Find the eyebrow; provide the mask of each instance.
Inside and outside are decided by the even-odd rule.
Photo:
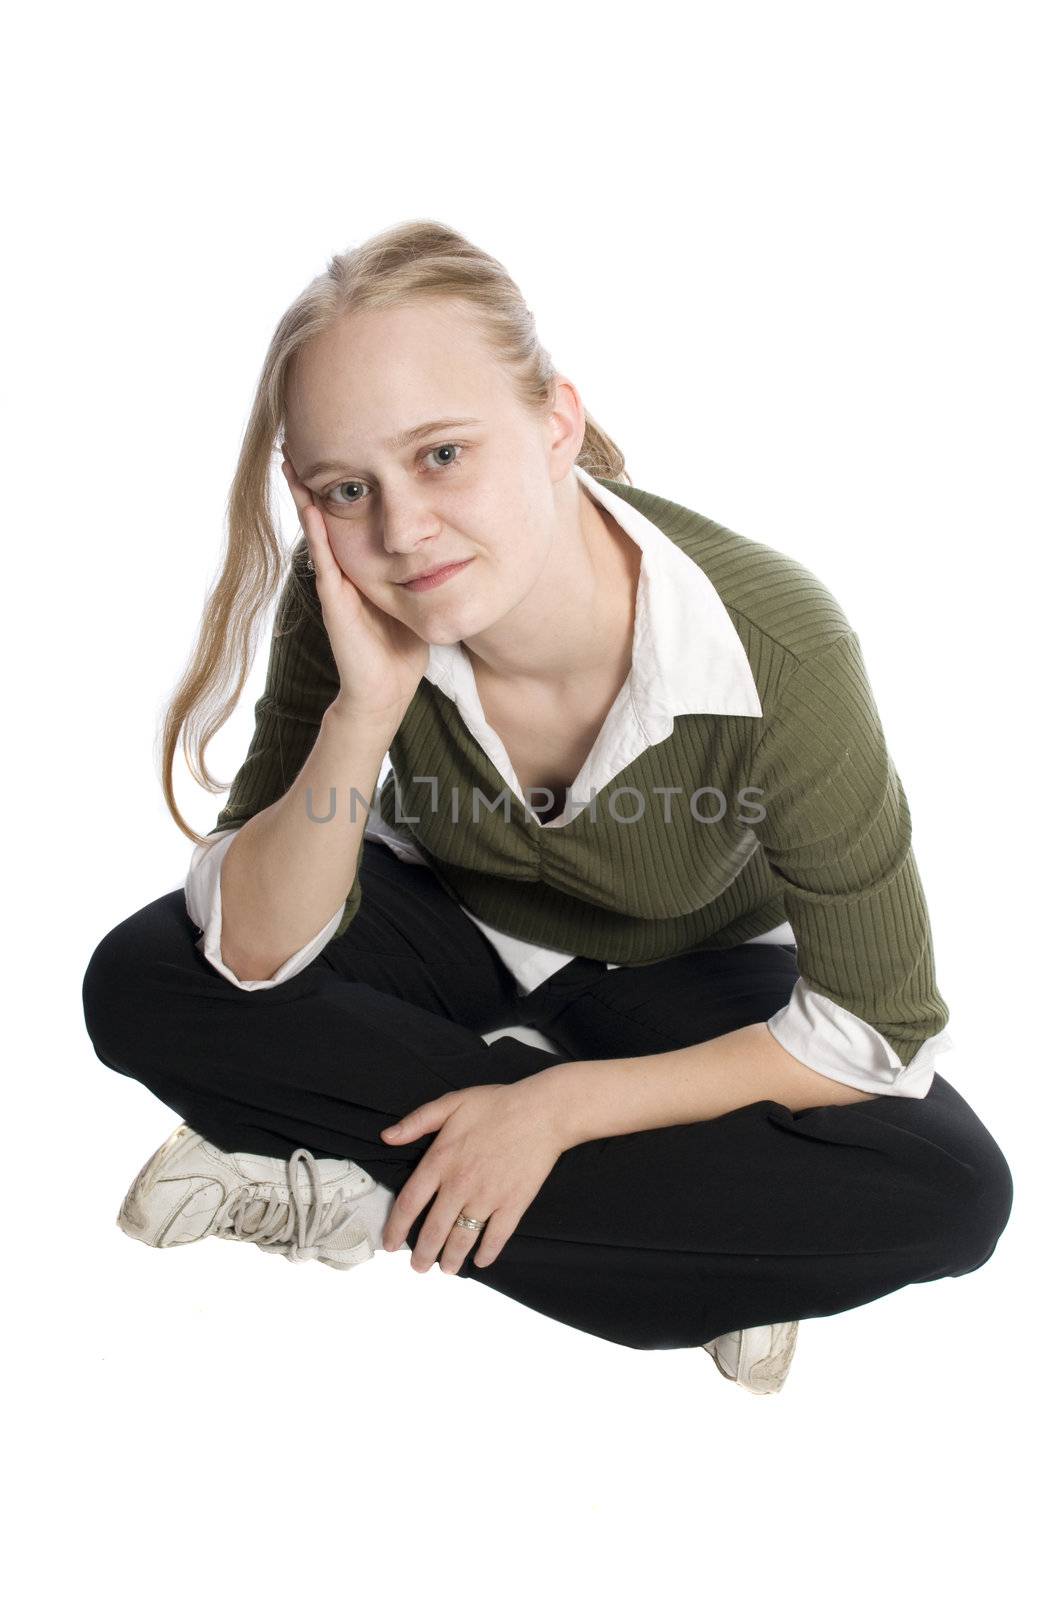
[[[399,450],[430,433],[443,429],[479,424],[479,419],[470,417],[463,418],[444,418],[425,422],[398,434],[383,443],[386,449]],[[320,474],[325,472],[349,470],[349,462],[338,460],[323,460],[315,463],[302,476],[303,482],[308,482]]]

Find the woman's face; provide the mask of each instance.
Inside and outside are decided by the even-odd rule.
[[[289,370],[286,398],[285,445],[296,474],[316,498],[340,568],[376,606],[405,623],[428,642],[445,643],[473,637],[507,614],[531,590],[547,562],[558,519],[553,490],[577,456],[583,433],[582,404],[568,385],[559,410],[537,418],[518,401],[463,304],[449,299],[366,311],[347,317],[300,349]],[[403,586],[404,580],[450,561],[469,563],[442,583],[418,591]],[[432,423],[419,437],[400,441],[399,434]]]

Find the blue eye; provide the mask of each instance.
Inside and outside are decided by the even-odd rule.
[[[335,486],[336,490],[342,491],[350,487],[355,489],[363,487],[355,481],[351,480],[346,483]],[[347,499],[343,502],[348,505],[354,505],[360,503],[358,500]],[[330,500],[334,490],[328,490],[325,496],[326,500]]]
[[[356,508],[362,504],[366,497],[364,492],[354,498],[346,494],[347,490],[365,490],[365,485],[358,480],[346,480],[325,491],[322,497],[333,509]],[[455,442],[448,442],[431,448],[425,452],[426,458],[445,451],[463,453],[466,447],[462,444]],[[437,472],[457,469],[461,463],[461,457],[457,455],[449,461],[445,461],[434,470]],[[342,496],[339,501],[331,499],[336,492]]]
[[[431,448],[426,454],[432,455],[439,451],[447,450],[452,451],[463,451],[465,447],[455,442],[450,442]],[[443,463],[444,467],[452,466],[457,464],[457,457],[449,462]]]

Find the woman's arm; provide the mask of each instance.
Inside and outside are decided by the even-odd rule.
[[[352,787],[370,803],[395,725],[373,716],[354,721],[334,708],[342,685],[306,559],[306,543],[299,541],[277,610],[263,692],[256,704],[253,736],[214,829],[240,830],[229,845],[196,846],[186,883],[186,903],[192,920],[205,931],[229,980],[248,985],[268,981],[331,922],[330,938],[342,933],[356,914],[367,808],[356,802],[355,821],[350,821],[349,792]],[[306,794],[312,785],[313,811],[322,817],[331,811],[329,789],[336,789],[336,815],[331,822],[314,823],[307,815]]]
[[[774,1038],[761,1021],[694,1045],[649,1056],[556,1063],[534,1076],[545,1097],[546,1113],[566,1149],[581,1142],[649,1129],[710,1120],[752,1103],[769,1099],[796,1111],[827,1105],[847,1105],[877,1097],[827,1077],[796,1060]]]
[[[777,1043],[792,1056],[829,1077],[882,1093],[922,1097],[929,1091],[936,1059],[953,1045],[944,1028],[950,1014],[937,985],[929,914],[912,846],[912,821],[904,788],[890,756],[856,634],[850,630],[797,665],[774,698],[753,765],[751,786],[759,791],[765,816],[752,826],[781,895],[796,940],[799,977],[788,1005],[766,1021]]]
[[[185,888],[186,909],[190,919],[202,932],[195,946],[210,965],[232,984],[246,990],[274,987],[286,981],[311,963],[336,933],[346,906],[341,905],[311,939],[287,959],[266,979],[241,979],[227,967],[221,954],[222,916],[220,878],[225,856],[239,834],[239,828],[215,830],[195,851],[186,877]]]
[[[905,794],[890,757],[855,635],[850,631],[796,666],[773,703],[753,764],[752,789],[760,793],[765,815],[754,827],[797,939],[799,976],[789,1003],[769,1018],[686,1048],[627,1059],[557,1063],[539,1074],[549,1108],[569,1142],[716,1117],[759,1100],[772,1100],[795,1111],[828,1105],[846,1105],[887,1095],[922,1097],[930,1090],[936,1058],[952,1044],[943,1028],[949,1013],[936,985],[929,917],[911,846],[911,821]]]
[[[332,705],[325,710],[311,753],[290,788],[281,798],[245,822],[221,864],[222,925],[220,954],[225,965],[241,980],[267,979],[342,907],[359,875],[368,809],[396,727],[350,719]],[[330,790],[335,790],[335,813],[326,821],[315,821],[309,813],[308,796],[316,816],[325,817],[331,813]],[[353,819],[348,799],[351,787],[356,793]]]

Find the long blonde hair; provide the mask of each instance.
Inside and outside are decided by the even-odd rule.
[[[365,308],[396,305],[421,297],[456,297],[476,310],[486,342],[511,375],[515,394],[535,412],[551,404],[557,373],[536,332],[533,317],[517,287],[499,262],[454,230],[432,220],[413,220],[394,226],[330,260],[327,270],[311,281],[280,319],[263,362],[227,503],[227,542],[223,567],[204,604],[198,640],[166,711],[162,732],[161,777],[167,806],[181,831],[197,845],[205,838],[187,824],[177,805],[173,785],[173,764],[178,742],[198,785],[217,795],[228,789],[206,770],[205,748],[235,709],[254,661],[262,624],[288,574],[288,562],[305,540],[286,553],[279,535],[270,496],[272,460],[284,430],[286,378],[291,360],[301,346],[346,314]],[[621,451],[587,413],[585,436],[577,462],[593,475],[630,483]]]

